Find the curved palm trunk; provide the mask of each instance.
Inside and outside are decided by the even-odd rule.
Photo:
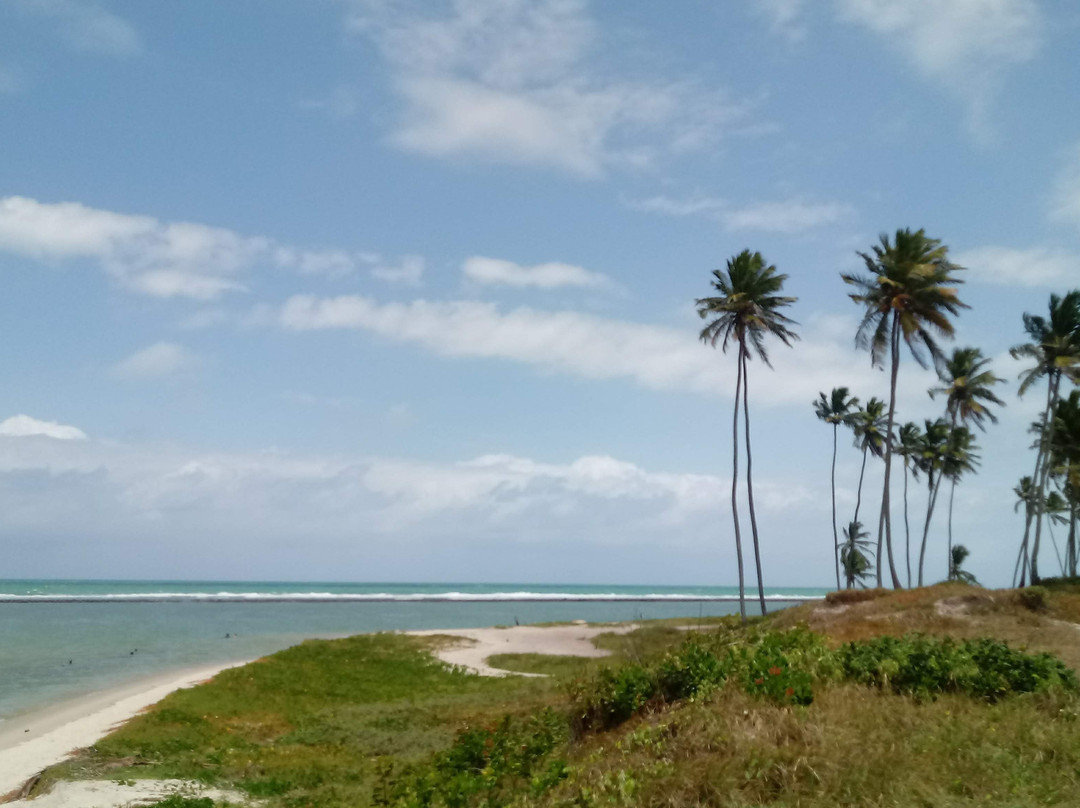
[[[740,342],[740,360],[737,364],[737,379],[734,405],[733,426],[733,464],[731,502],[736,549],[739,593],[739,600],[741,621],[745,624],[746,620],[745,587],[741,536],[737,505],[738,461],[738,424],[740,397],[740,391],[742,383],[742,365],[741,361],[742,345]]]
[[[1077,576],[1077,530],[1078,516],[1080,516],[1080,504],[1074,504],[1071,509],[1070,528],[1067,543],[1066,555],[1067,573],[1071,578]]]
[[[922,588],[924,580],[924,563],[929,529],[940,486],[940,475],[935,483],[931,476],[928,480],[928,492],[927,511],[925,520],[920,552],[918,570],[918,586]]]
[[[1060,374],[1054,374],[1051,378],[1048,386],[1050,390],[1045,424],[1047,429],[1046,442],[1046,448],[1041,479],[1039,483],[1040,501],[1036,504],[1035,527],[1035,534],[1031,552],[1030,569],[1030,576],[1032,584],[1037,584],[1040,579],[1038,571],[1038,561],[1047,487],[1049,478],[1049,473],[1051,464],[1049,454],[1052,450],[1055,433],[1055,423],[1054,412],[1057,403]]]
[[[754,504],[752,480],[752,465],[751,442],[748,396],[748,372],[746,364],[748,352],[744,348],[742,352],[743,374],[743,384],[742,388],[743,396],[744,431],[746,445],[747,459],[746,473],[749,511],[752,531],[752,536],[758,584],[759,601],[762,615],[767,614],[766,604],[763,585],[763,577],[760,553],[760,545]]]
[[[908,461],[906,456],[903,464],[904,476],[904,514],[905,536],[905,552],[907,579],[907,585],[910,589],[912,580],[911,575],[910,540],[910,531],[908,501]]]
[[[952,525],[954,498],[956,486],[956,479],[952,477],[951,482],[947,529],[947,580],[953,579],[952,551],[953,537]]]
[[[1040,502],[1042,491],[1039,482],[1042,477],[1043,466],[1049,463],[1044,463],[1047,444],[1044,435],[1040,435],[1037,444],[1037,448],[1035,469],[1032,478],[1032,495],[1026,504],[1025,513],[1025,527],[1017,564],[1020,573],[1019,586],[1024,588],[1029,568],[1029,545],[1031,525],[1037,511],[1041,511]],[[1051,409],[1053,397],[1053,383],[1048,381],[1046,408],[1044,412],[1044,426],[1047,422]],[[1013,583],[1017,583],[1016,572],[1014,572]]]
[[[1048,534],[1051,540],[1055,555],[1059,565],[1059,569],[1062,576],[1066,576],[1066,567],[1059,548],[1053,529],[1052,521],[1048,520],[1047,525]]]
[[[881,512],[879,519],[879,527],[877,551],[877,587],[882,586],[882,561],[881,554],[883,538],[885,544],[893,587],[899,589],[902,585],[897,575],[893,556],[891,526],[890,499],[891,465],[894,421],[895,417],[896,391],[900,358],[899,339],[900,327],[899,318],[894,313],[890,339],[892,364],[890,386],[890,401],[887,422],[885,464]]]
[[[868,452],[868,443],[864,443],[863,450],[863,454],[860,474],[857,492],[857,501],[853,521],[858,521],[858,517],[861,504],[861,492],[863,485]]]
[[[834,560],[835,564],[837,589],[841,589],[839,555],[840,549],[838,536],[836,511],[835,475],[837,452],[837,442],[838,424],[834,423],[834,431],[833,450],[831,472],[831,493],[832,515],[832,526],[834,538]]]

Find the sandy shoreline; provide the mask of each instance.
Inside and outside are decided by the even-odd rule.
[[[156,703],[175,690],[204,682],[225,669],[249,663],[242,661],[187,669],[154,676],[10,718],[0,726],[0,798],[19,789],[40,771],[65,759],[74,751],[91,745],[114,728]],[[464,641],[436,651],[436,656],[449,664],[459,665],[485,676],[503,676],[509,673],[486,664],[487,657],[503,653],[598,657],[607,656],[608,652],[597,648],[591,640],[603,633],[625,633],[636,628],[633,624],[594,626],[578,623],[553,626],[517,626],[509,628],[443,629],[402,632],[417,636],[454,636]]]
[[[160,674],[121,686],[100,691],[39,710],[12,717],[0,725],[0,798],[17,789],[43,769],[67,758],[72,751],[91,745],[117,725],[129,719],[177,689],[192,686],[211,678],[222,670],[248,663],[243,661],[200,667]]]

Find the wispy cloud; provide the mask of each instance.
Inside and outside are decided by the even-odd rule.
[[[402,284],[408,286],[417,286],[421,285],[426,263],[424,257],[417,255],[404,255],[396,262],[388,261],[377,255],[365,256],[365,260],[370,266],[370,274],[375,278],[389,283]]]
[[[1050,215],[1053,220],[1061,223],[1068,224],[1080,230],[1080,143],[1069,149],[1067,157],[1057,179],[1052,197]]]
[[[628,200],[624,203],[633,209],[673,216],[700,216],[716,220],[726,229],[732,231],[750,230],[791,234],[811,230],[843,221],[852,217],[855,212],[850,205],[828,201],[811,201],[795,198],[787,200],[736,204],[724,199],[702,196],[678,198],[661,195],[640,200]]]
[[[227,229],[189,222],[163,222],[153,217],[112,212],[72,202],[48,203],[17,196],[0,198],[0,251],[49,262],[95,261],[118,284],[129,291],[161,298],[178,297],[210,301],[230,292],[244,291],[244,275],[260,264],[310,274],[338,275],[350,272],[363,263],[364,255],[338,250],[304,250],[282,245],[267,237],[243,235]]]
[[[478,256],[467,258],[461,269],[468,280],[485,285],[502,285],[516,287],[531,287],[543,289],[552,289],[568,287],[598,288],[611,285],[610,279],[601,273],[593,272],[579,266],[558,262],[550,262],[532,266],[524,266],[507,260]]]
[[[1042,44],[1044,22],[1037,0],[835,0],[840,20],[865,28],[879,36],[890,46],[900,51],[922,75],[958,96],[967,105],[969,124],[977,135],[986,134],[986,115],[1006,71],[1035,57]]]
[[[395,341],[415,344],[437,354],[450,357],[482,357],[507,360],[575,376],[600,380],[627,380],[648,389],[678,391],[728,397],[734,389],[733,364],[700,343],[693,331],[608,319],[574,311],[544,311],[525,307],[504,311],[491,303],[463,300],[445,302],[417,300],[407,303],[382,303],[359,295],[328,298],[297,296],[288,300],[275,317],[279,327],[298,332],[335,329],[367,331]],[[764,404],[805,406],[818,392],[842,384],[864,391],[879,391],[883,376],[870,368],[868,357],[852,350],[853,327],[842,334],[825,321],[806,332],[796,352],[778,346],[770,353],[776,372],[762,371],[755,373],[755,393]],[[909,389],[923,389],[921,382],[930,383],[930,376],[910,382]]]
[[[1080,275],[1080,255],[1066,251],[1039,247],[1020,249],[998,246],[986,246],[957,253],[954,257],[955,261],[969,270],[968,280],[1015,286],[1050,286],[1070,281]]]
[[[60,36],[73,48],[86,52],[115,57],[128,57],[140,54],[143,49],[142,40],[133,24],[90,0],[8,0],[18,9],[51,22],[56,28]]]
[[[754,12],[765,18],[769,23],[772,30],[793,42],[799,42],[806,38],[807,32],[803,16],[805,0],[749,0],[750,5]]]
[[[0,436],[11,437],[46,437],[61,440],[84,440],[88,437],[82,430],[74,426],[61,424],[56,422],[42,420],[23,414],[19,414],[8,418],[0,422]]]
[[[506,163],[552,166],[583,176],[596,176],[612,166],[649,164],[662,155],[710,146],[734,123],[745,120],[747,109],[728,100],[723,93],[686,80],[640,82],[604,80],[588,63],[598,38],[584,0],[455,0],[448,15],[434,12],[428,4],[353,0],[348,27],[375,40],[392,70],[393,88],[402,103],[402,116],[391,140],[401,148],[436,157],[463,157]]]
[[[200,360],[193,352],[179,344],[167,342],[158,342],[140,350],[114,365],[110,373],[117,378],[128,380],[158,379],[172,377],[192,371],[199,366]]]

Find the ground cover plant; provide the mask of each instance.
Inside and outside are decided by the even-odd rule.
[[[427,806],[774,805],[825,806],[886,805],[1074,805],[1080,803],[1080,703],[1074,671],[1056,657],[1024,650],[1015,635],[1023,626],[1059,651],[1077,643],[1077,629],[1057,616],[1072,593],[1048,588],[1044,610],[1031,610],[1014,595],[951,584],[860,601],[807,605],[747,625],[728,619],[686,633],[667,622],[598,641],[616,653],[605,660],[544,660],[521,654],[507,660],[525,668],[547,665],[550,678],[483,679],[447,668],[426,654],[431,640],[389,634],[302,645],[170,698],[109,737],[81,759],[51,772],[50,777],[181,777],[243,790],[270,808],[277,806]],[[954,604],[966,604],[966,619],[984,630],[980,639],[967,636]],[[995,626],[1008,634],[1009,643],[987,636]],[[892,614],[893,633],[874,630],[890,622],[874,618]]]

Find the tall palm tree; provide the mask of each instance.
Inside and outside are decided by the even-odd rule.
[[[874,366],[882,366],[887,351],[891,360],[890,397],[886,431],[885,464],[881,510],[878,529],[877,582],[881,586],[882,569],[881,548],[884,539],[893,586],[901,587],[893,556],[891,534],[890,487],[897,382],[901,353],[901,341],[906,343],[917,362],[925,368],[929,358],[938,363],[942,357],[935,337],[951,337],[955,331],[950,318],[967,306],[958,299],[956,286],[963,282],[953,274],[962,268],[948,261],[948,248],[939,240],[927,237],[924,230],[899,229],[892,243],[884,233],[870,253],[860,253],[868,274],[843,274],[843,280],[858,290],[849,297],[866,308],[856,336],[856,345],[869,348]]]
[[[1047,397],[1043,417],[1046,432],[1037,443],[1036,463],[1033,482],[1039,498],[1032,498],[1026,513],[1024,533],[1021,546],[1021,556],[1023,560],[1020,582],[1022,587],[1028,572],[1033,583],[1039,580],[1038,563],[1043,515],[1050,465],[1047,455],[1049,446],[1053,444],[1055,419],[1051,417],[1060,397],[1060,384],[1063,376],[1076,382],[1080,376],[1080,290],[1073,290],[1063,296],[1050,295],[1048,318],[1027,313],[1023,315],[1024,329],[1032,341],[1011,348],[1010,353],[1014,359],[1029,359],[1035,364],[1023,372],[1018,392],[1021,396],[1042,377],[1047,377]],[[1028,550],[1033,520],[1036,525],[1029,556]]]
[[[926,474],[928,490],[927,497],[927,508],[920,551],[918,569],[918,587],[923,586],[925,553],[930,525],[937,498],[939,476],[944,463],[946,448],[948,444],[950,429],[948,423],[940,418],[933,421],[924,420],[924,428],[918,450],[913,459],[918,470]]]
[[[847,422],[853,409],[858,407],[858,399],[849,395],[848,387],[833,388],[828,398],[824,392],[819,393],[819,398],[814,404],[815,415],[820,419],[833,427],[833,446],[831,470],[831,487],[832,527],[834,539],[833,553],[835,565],[837,589],[841,587],[839,553],[840,545],[836,517],[836,492],[835,479],[837,448],[837,435],[840,424]]]
[[[898,431],[897,438],[898,442],[895,451],[902,457],[904,476],[904,509],[906,577],[907,587],[911,586],[910,532],[908,498],[908,478],[913,458],[918,453],[923,437],[922,432],[915,422],[909,422],[902,425]],[[917,475],[918,469],[916,465],[913,473]]]
[[[959,426],[950,429],[942,460],[941,478],[949,478],[951,485],[949,503],[947,542],[947,558],[952,559],[952,520],[954,497],[957,482],[965,473],[972,472],[979,463],[979,457],[972,433],[965,426]]]
[[[1080,391],[1074,390],[1069,396],[1060,400],[1055,411],[1055,439],[1051,448],[1053,465],[1064,497],[1054,491],[1048,498],[1046,509],[1051,519],[1055,517],[1054,510],[1060,511],[1060,516],[1070,525],[1066,548],[1063,574],[1074,578],[1077,574],[1078,559],[1077,534],[1077,523],[1080,516]]]
[[[1070,521],[1069,516],[1071,508],[1067,498],[1058,491],[1051,491],[1043,508],[1047,519],[1047,528],[1059,567],[1062,576],[1068,575],[1067,566],[1068,553],[1072,550],[1067,543],[1066,547],[1066,557],[1062,558],[1053,528],[1055,524],[1059,526],[1068,525]]]
[[[853,589],[856,583],[862,584],[872,565],[870,559],[873,555],[872,545],[868,540],[869,533],[862,530],[862,524],[857,521],[851,521],[847,527],[843,529],[844,541],[841,549],[840,558],[844,573],[846,588]]]
[[[741,387],[747,465],[746,474],[748,499],[761,611],[766,613],[759,541],[753,495],[747,363],[753,351],[765,365],[771,367],[765,345],[765,336],[772,335],[788,346],[799,337],[788,327],[796,323],[780,311],[797,300],[780,294],[787,275],[778,273],[775,266],[767,264],[760,253],[745,250],[727,261],[726,270],[714,270],[711,284],[718,295],[696,300],[698,315],[704,319],[712,318],[701,332],[700,338],[715,347],[719,340],[725,353],[730,342],[734,341],[738,349],[736,392],[733,425],[733,459],[732,504],[739,567],[741,615],[745,621],[745,599],[740,536],[737,512],[738,434],[739,394]]]
[[[857,500],[853,521],[858,521],[863,483],[868,455],[872,453],[875,457],[883,457],[885,442],[885,403],[873,396],[863,408],[858,408],[846,422],[853,430],[856,448],[862,452],[862,461],[857,491]]]
[[[932,399],[939,395],[946,396],[946,414],[949,418],[951,427],[974,425],[984,432],[987,420],[996,424],[998,419],[989,405],[1004,406],[1004,402],[993,393],[992,387],[1005,381],[988,370],[989,360],[984,357],[979,349],[974,347],[955,348],[953,353],[938,369],[941,386],[931,388],[928,392]],[[946,476],[950,481],[948,531],[950,549],[951,545],[953,505],[956,485],[963,473],[962,469],[957,473],[940,475],[938,485]]]

